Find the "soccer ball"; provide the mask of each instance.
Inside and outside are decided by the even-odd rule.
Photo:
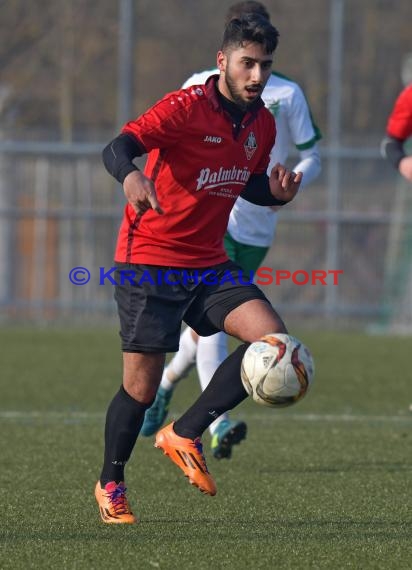
[[[314,363],[310,352],[307,347],[294,337],[288,334],[274,333],[263,336],[259,341],[250,344],[243,357],[241,368],[241,379],[246,390],[256,403],[275,408],[290,406],[304,397],[313,382],[314,374]]]

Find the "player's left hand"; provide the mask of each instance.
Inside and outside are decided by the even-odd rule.
[[[272,169],[269,179],[269,183],[272,195],[277,199],[282,201],[289,202],[295,197],[299,189],[303,176],[302,172],[296,173],[287,169],[287,168],[279,163],[277,163]]]

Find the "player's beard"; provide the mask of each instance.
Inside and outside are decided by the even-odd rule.
[[[231,76],[228,66],[225,72],[224,78],[226,85],[228,91],[234,103],[241,109],[245,111],[254,103],[261,93],[257,94],[255,98],[251,101],[245,100],[240,93],[239,87],[237,88],[235,80]]]

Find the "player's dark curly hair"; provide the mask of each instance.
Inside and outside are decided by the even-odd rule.
[[[275,50],[278,44],[279,31],[272,25],[268,19],[253,13],[247,13],[238,18],[232,19],[227,25],[224,32],[221,49],[223,51],[227,51],[231,46],[242,47],[245,43],[249,42],[261,44],[267,54],[272,54]]]
[[[270,16],[266,8],[262,3],[252,0],[245,1],[239,2],[230,6],[226,14],[225,21],[225,26],[233,19],[239,18],[245,14],[250,13],[257,14],[266,19],[270,20]]]

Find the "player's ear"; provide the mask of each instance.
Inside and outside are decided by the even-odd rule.
[[[225,54],[221,51],[220,50],[217,54],[217,66],[220,72],[221,71],[225,71],[226,65],[226,58]]]

